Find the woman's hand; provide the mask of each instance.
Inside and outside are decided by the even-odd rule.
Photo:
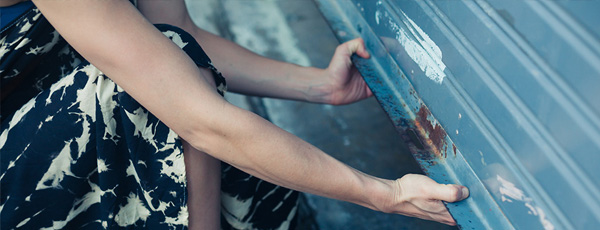
[[[456,225],[456,223],[447,210],[442,201],[451,202],[456,202],[465,199],[469,196],[469,192],[467,188],[461,185],[449,184],[440,184],[426,176],[415,174],[408,174],[393,182],[393,198],[387,198],[392,200],[392,202],[382,201],[383,205],[379,207],[383,212],[393,213],[420,218],[421,219],[431,220],[450,225]]]
[[[351,56],[355,54],[362,58],[370,58],[370,54],[367,52],[362,38],[357,38],[342,44],[338,46],[328,67],[325,71],[328,82],[328,93],[325,100],[325,103],[337,105],[347,104],[367,98],[373,95],[372,93],[356,68],[352,63]]]

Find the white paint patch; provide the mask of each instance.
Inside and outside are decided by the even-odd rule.
[[[479,153],[481,157],[481,161],[483,165],[487,166],[487,162],[486,164],[482,151],[479,151]]]
[[[506,180],[499,175],[497,175],[497,179],[499,183],[499,191],[501,195],[502,202],[513,202],[513,200],[521,201],[525,203],[525,207],[529,209],[529,214],[533,215],[538,217],[545,230],[554,230],[555,228],[553,224],[548,220],[543,210],[538,207],[533,205],[533,200],[529,197],[525,196],[524,192],[518,188],[512,183]]]
[[[377,3],[378,8],[375,14],[375,20],[377,24],[386,24],[395,34],[395,38],[401,45],[412,60],[416,62],[419,67],[425,74],[428,78],[439,84],[441,84],[446,76],[444,72],[446,67],[442,60],[442,52],[432,39],[412,20],[401,10],[402,26],[397,24],[392,18],[387,11],[383,11],[382,2]]]

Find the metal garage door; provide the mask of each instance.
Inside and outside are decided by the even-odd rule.
[[[471,197],[466,201],[447,205],[462,229],[596,229],[600,223],[600,1],[502,0],[438,0],[315,0],[340,40],[345,41],[357,37],[363,37],[373,57],[368,60],[355,60],[379,101],[409,145],[414,155],[427,173],[439,182],[465,184],[471,189]]]

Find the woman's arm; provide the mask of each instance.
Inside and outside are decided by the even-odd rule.
[[[236,44],[197,27],[190,18],[184,0],[165,1],[155,0],[140,0],[137,5],[143,15],[153,23],[165,23],[180,27],[190,33],[199,42],[209,55],[215,65],[224,75],[227,79],[229,91],[245,94],[322,103],[337,104],[344,104],[363,99],[372,95],[359,73],[352,65],[350,57],[354,52],[364,58],[370,57],[363,45],[362,40],[358,39],[341,45],[336,51],[330,65],[327,69],[322,69],[310,67],[304,67],[263,57],[252,52]]]
[[[459,186],[440,185],[432,181],[406,187],[401,185],[425,179],[402,179],[394,181],[379,179],[361,173],[341,163],[307,143],[251,113],[229,104],[218,95],[206,72],[200,71],[189,57],[156,29],[127,1],[38,0],[34,2],[45,16],[66,40],[87,59],[195,148],[231,164],[249,173],[266,180],[289,188],[356,203],[377,210],[400,213],[452,224],[452,219],[439,199],[453,202],[466,197]],[[416,201],[426,201],[431,212],[424,212],[422,206],[410,205]]]
[[[219,96],[188,56],[157,30],[127,1],[86,1],[74,0],[52,1],[40,0],[34,2],[65,39],[87,59],[123,88],[150,111],[193,146],[256,176],[290,188],[369,205],[364,189],[390,185],[367,177],[335,160],[312,146],[253,114],[229,104]],[[365,183],[375,184],[365,187]],[[385,187],[382,191],[392,191]]]

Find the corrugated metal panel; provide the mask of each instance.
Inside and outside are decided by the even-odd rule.
[[[465,201],[447,206],[461,227],[477,229],[595,229],[600,223],[600,1],[533,1],[493,0],[483,1],[379,0],[315,0],[341,41],[363,36],[373,57],[368,60],[355,59],[357,66],[428,175],[440,182],[465,184],[471,189],[471,197]]]

